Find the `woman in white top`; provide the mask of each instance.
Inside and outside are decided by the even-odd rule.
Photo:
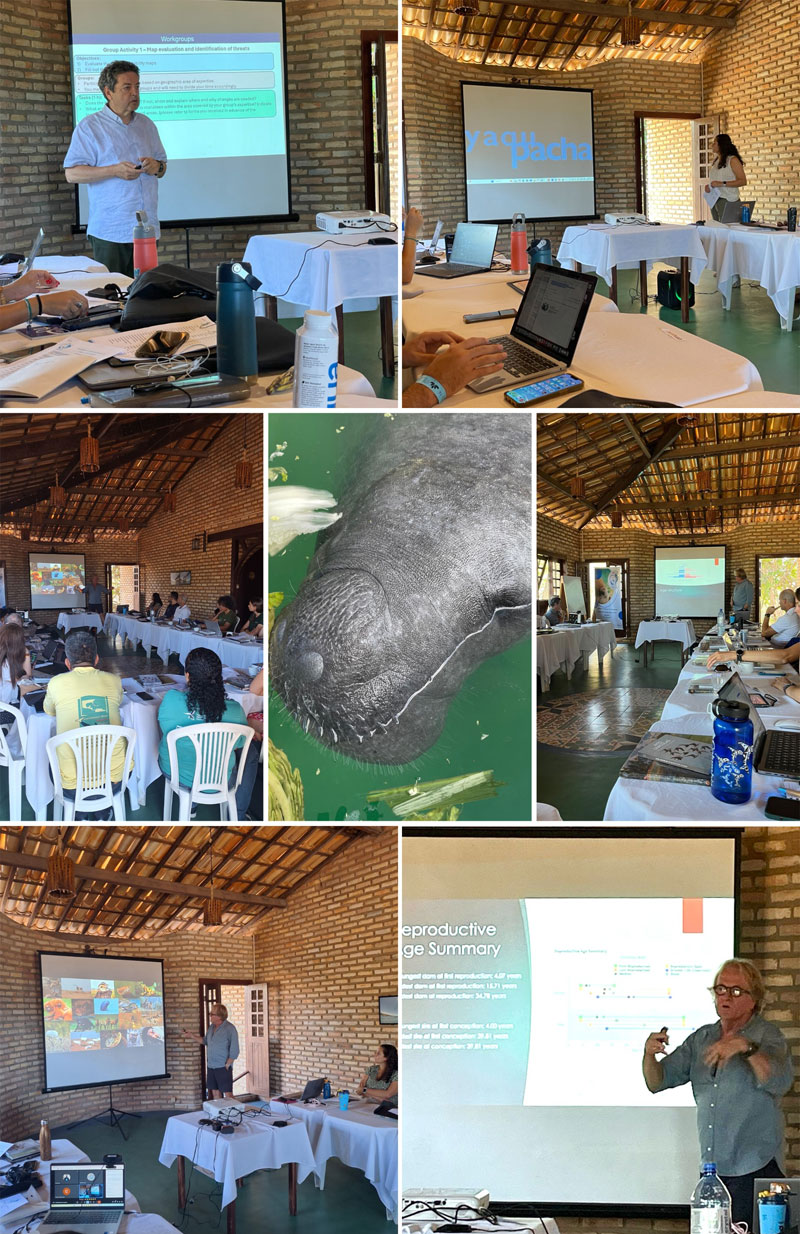
[[[715,157],[710,170],[713,177],[705,188],[707,193],[713,188],[718,189],[720,196],[711,208],[712,217],[718,221],[722,216],[726,201],[736,201],[740,198],[739,189],[748,183],[743,167],[743,162],[739,153],[728,134],[720,133],[714,139],[712,145]]]
[[[17,705],[19,701],[19,681],[31,675],[31,660],[25,644],[24,634],[21,626],[14,624],[4,624],[0,629],[0,702]],[[7,715],[3,718],[9,720]]]

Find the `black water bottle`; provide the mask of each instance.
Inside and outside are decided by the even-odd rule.
[[[217,367],[218,373],[255,381],[258,375],[257,343],[253,292],[262,285],[254,275],[248,262],[225,262],[217,266]]]
[[[790,206],[787,211],[787,218],[788,230],[791,232],[795,232],[797,227],[797,208],[794,206]]]

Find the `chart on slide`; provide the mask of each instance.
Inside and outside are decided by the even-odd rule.
[[[169,160],[234,158],[286,154],[281,45],[278,32],[235,34],[153,34],[98,36],[82,34],[72,47],[72,65],[77,122],[101,108],[97,79],[104,65],[114,59],[130,60],[140,71],[140,111],[155,123]]]
[[[524,1104],[541,1105],[647,1105],[656,1102],[676,1106],[693,1104],[689,1086],[652,1096],[645,1087],[641,1072],[642,1049],[649,1033],[668,1027],[670,1052],[698,1027],[717,1018],[708,988],[716,970],[730,953],[733,934],[733,900],[721,899],[528,900],[526,904],[531,956],[531,1038]]]

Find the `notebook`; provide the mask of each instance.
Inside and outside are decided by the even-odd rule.
[[[125,1205],[124,1163],[110,1166],[104,1164],[56,1165],[50,1166],[50,1208],[39,1229],[44,1234],[57,1234],[61,1231],[69,1231],[73,1234],[115,1234],[123,1217]]]
[[[459,223],[457,226],[450,259],[441,265],[416,267],[415,273],[431,277],[449,279],[490,270],[498,231],[498,224],[485,224]]]
[[[510,333],[494,337],[489,341],[502,344],[507,352],[504,368],[499,372],[480,377],[468,383],[469,388],[479,393],[563,372],[571,364],[591,302],[597,279],[594,275],[537,263],[534,267]]]

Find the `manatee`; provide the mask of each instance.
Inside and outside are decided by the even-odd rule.
[[[270,643],[270,673],[275,690],[304,730],[326,745],[365,763],[401,764],[412,761],[434,744],[443,729],[449,704],[469,674],[488,657],[500,653],[529,633],[531,613],[531,419],[528,413],[501,414],[410,414],[381,419],[358,453],[338,505],[342,517],[318,536],[315,555],[294,600],[277,616]]]

